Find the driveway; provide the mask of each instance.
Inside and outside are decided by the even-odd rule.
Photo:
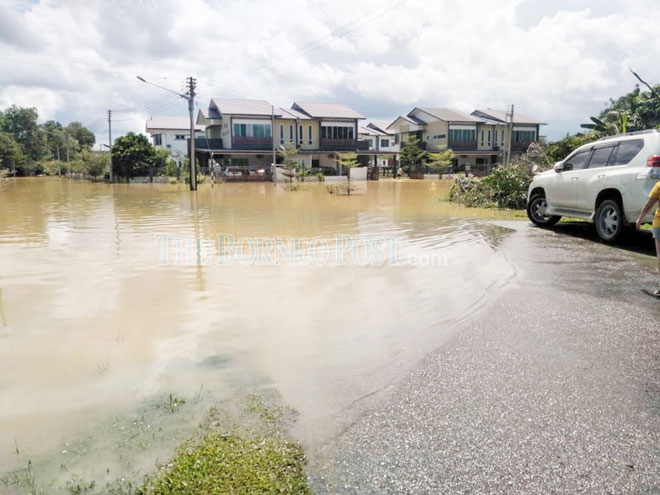
[[[485,308],[455,327],[451,340],[432,352],[410,373],[371,402],[359,419],[325,448],[321,459],[313,459],[311,477],[317,491],[327,493],[660,493],[660,302],[642,293],[641,288],[657,284],[652,240],[642,232],[623,246],[611,247],[594,241],[590,226],[582,224],[561,224],[554,230],[543,230],[520,222],[505,224],[516,231],[500,246],[517,269],[517,275]]]

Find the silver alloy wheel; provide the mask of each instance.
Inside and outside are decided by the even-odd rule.
[[[613,206],[607,205],[601,210],[598,220],[601,233],[607,238],[612,238],[618,232],[620,220],[618,210]]]
[[[545,223],[549,221],[550,217],[545,214],[545,210],[547,206],[547,200],[543,197],[535,198],[531,205],[530,209],[534,219],[541,223]]]

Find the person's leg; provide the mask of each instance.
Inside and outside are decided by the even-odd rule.
[[[655,238],[655,242],[657,261],[658,282],[658,291],[660,291],[660,236],[659,236]]]

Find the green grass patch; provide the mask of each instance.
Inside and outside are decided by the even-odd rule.
[[[145,483],[140,492],[147,495],[203,494],[310,494],[304,470],[305,459],[303,450],[300,444],[290,439],[287,434],[288,427],[295,417],[295,410],[258,395],[249,395],[241,412],[237,416],[213,407],[204,424],[200,425],[200,434],[183,443],[177,450],[172,460],[162,467],[159,472]]]
[[[300,445],[280,435],[270,435],[222,434],[217,433],[205,435],[199,440],[193,440],[179,448],[177,454],[155,481],[147,484],[145,493],[156,495],[193,494],[275,493],[298,494],[308,494],[309,490],[304,472],[304,454]]]

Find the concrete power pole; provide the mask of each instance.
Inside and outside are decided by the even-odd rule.
[[[513,132],[514,110],[514,105],[512,104],[509,111],[507,111],[505,120],[509,119],[509,128],[506,157],[505,163],[508,164],[510,163],[511,155],[511,151]]]
[[[195,142],[195,126],[193,114],[194,110],[194,102],[196,83],[196,79],[189,77],[187,82],[188,92],[187,94],[190,123],[190,157],[189,155],[190,163],[190,191],[197,191],[196,171]]]
[[[112,154],[112,140],[111,121],[112,117],[111,116],[111,110],[108,110],[108,123],[109,151],[110,155],[109,170],[109,182],[112,183],[113,181],[113,177]]]
[[[275,183],[277,179],[276,176],[276,159],[275,136],[275,120],[274,107],[275,106],[271,105],[271,126],[272,148],[272,164],[271,168],[272,178],[273,183]]]

